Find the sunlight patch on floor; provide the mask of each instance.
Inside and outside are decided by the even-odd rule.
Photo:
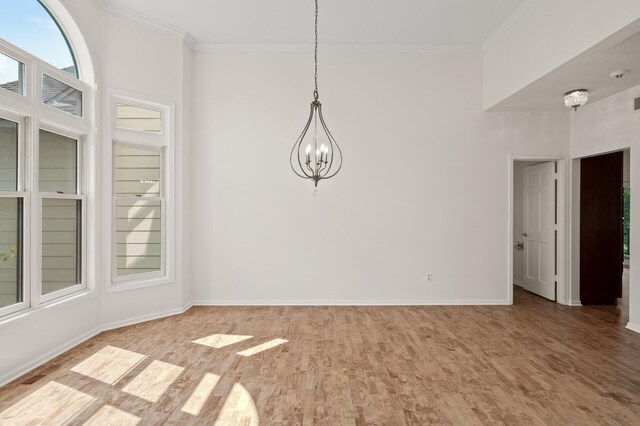
[[[195,416],[199,415],[204,405],[209,398],[213,390],[217,384],[220,378],[221,377],[210,373],[206,373],[201,381],[191,395],[182,408],[181,411]]]
[[[104,405],[90,418],[82,426],[104,426],[108,425],[119,426],[136,426],[141,420],[141,418],[121,410],[109,405]]]
[[[78,373],[111,385],[115,384],[138,364],[147,357],[141,354],[111,346],[107,346],[102,349],[72,368],[71,371]]]
[[[253,347],[237,353],[239,355],[248,357],[267,350],[288,342],[288,340],[278,338],[259,345]]]
[[[210,347],[218,349],[237,343],[250,339],[253,336],[236,335],[218,334],[215,334],[199,339],[193,341],[193,343],[199,344]]]
[[[241,385],[236,383],[227,397],[220,414],[214,424],[216,426],[238,425],[251,426],[259,426],[259,417],[253,399],[247,390]]]
[[[96,398],[62,384],[52,381],[29,395],[0,414],[0,425],[61,425],[66,424],[93,402]]]
[[[150,402],[156,402],[178,377],[185,368],[164,362],[155,360],[125,386],[122,390],[126,393],[136,396]]]

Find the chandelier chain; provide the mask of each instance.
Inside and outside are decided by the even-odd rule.
[[[314,52],[315,70],[314,79],[315,77],[315,82],[314,99],[318,99],[319,95],[318,92],[318,0],[315,0],[315,48]]]
[[[340,172],[343,162],[341,149],[326,125],[323,117],[322,106],[319,100],[318,83],[318,48],[319,44],[318,29],[318,6],[319,0],[315,0],[315,11],[314,80],[313,102],[311,102],[309,115],[305,127],[292,148],[290,154],[290,165],[294,173],[299,177],[312,180],[316,189],[320,181],[332,178]],[[304,142],[307,147],[302,147]],[[309,135],[312,131],[314,135]]]

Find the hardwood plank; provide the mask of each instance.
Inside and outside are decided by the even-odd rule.
[[[0,424],[7,425],[22,425],[26,424],[35,425],[43,424],[52,425],[64,425],[68,421],[72,419],[86,407],[96,399],[71,387],[52,381],[51,381],[0,414]]]
[[[172,384],[182,372],[184,368],[165,362],[155,360],[150,365],[123,388],[122,391],[151,402],[156,402]]]
[[[103,333],[0,390],[0,416],[35,416],[32,394],[49,407],[63,406],[70,401],[46,390],[48,386],[62,386],[89,397],[81,410],[70,410],[71,426],[112,417],[142,424],[255,424],[328,425],[521,424],[640,425],[640,336],[624,328],[624,316],[610,307],[565,307],[516,289],[514,307],[194,307],[185,314]],[[278,339],[287,341],[246,357],[239,353]],[[111,375],[108,365],[120,366]]]
[[[98,410],[88,421],[84,423],[84,426],[104,426],[108,425],[119,426],[134,426],[140,423],[141,419],[133,415],[108,405],[105,405]]]

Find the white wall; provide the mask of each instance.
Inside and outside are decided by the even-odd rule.
[[[640,112],[633,112],[633,99],[640,96],[640,85],[636,87],[594,103],[585,105],[576,113],[571,115],[571,157],[584,157],[623,149],[630,148],[630,177],[631,187],[640,188],[640,155]],[[632,270],[630,274],[630,322],[629,326],[640,332],[640,276]],[[640,230],[635,220],[640,209],[640,197],[631,197],[631,242],[640,240]],[[631,249],[631,265],[640,264],[640,251]]]
[[[482,113],[482,61],[479,53],[431,54],[403,53],[320,53],[320,93],[328,126],[343,148],[345,161],[343,171],[334,179],[320,183],[320,197],[312,197],[312,184],[294,176],[288,165],[289,151],[306,120],[312,89],[312,54],[279,52],[197,52],[195,64],[196,133],[191,177],[194,189],[191,213],[194,235],[192,268],[197,300],[214,303],[506,303],[511,277],[507,276],[508,154],[550,156],[567,155],[568,113]],[[425,272],[433,272],[433,283],[425,284]]]
[[[182,39],[166,32],[154,30],[138,22],[110,12],[102,12],[103,27],[100,51],[102,62],[102,87],[128,91],[133,93],[162,99],[174,103],[181,116],[176,115],[176,145],[179,151],[184,144],[181,123],[183,119],[183,51],[186,47]],[[176,280],[170,284],[129,291],[104,294],[102,301],[102,322],[107,323],[116,323],[125,319],[148,315],[153,313],[169,311],[182,306],[182,289],[180,277],[176,275]],[[176,245],[182,245],[182,234],[176,233]],[[176,176],[176,188],[182,188],[181,176]],[[182,203],[176,203],[177,214],[185,207]],[[109,99],[103,99],[103,104]],[[174,270],[181,271],[181,267]]]
[[[320,197],[312,197],[312,185],[294,176],[288,165],[289,150],[305,122],[312,91],[312,55],[308,52],[190,52],[181,37],[101,9],[87,0],[63,0],[87,41],[99,86],[97,128],[106,128],[101,109],[107,103],[106,88],[126,90],[176,103],[176,262],[174,283],[118,293],[103,293],[108,265],[103,263],[93,293],[0,324],[0,347],[12,349],[0,351],[0,382],[109,324],[113,325],[179,310],[195,299],[207,303],[506,303],[511,277],[507,276],[508,170],[508,155],[558,157],[569,154],[569,121],[567,113],[483,113],[483,61],[481,53],[321,53],[320,90],[327,122],[343,148],[346,168],[333,180],[320,183]],[[543,10],[575,11],[577,0],[562,2],[541,1],[486,51],[484,107],[506,96],[638,17],[640,3],[628,0],[612,3],[593,0],[579,2],[588,19],[570,36]],[[576,156],[634,144],[639,115],[615,114],[629,93],[601,105],[589,105],[572,115],[572,153]],[[640,292],[632,279],[632,305],[640,306]],[[96,257],[103,260],[109,251],[97,244]],[[435,281],[427,286],[423,275],[432,272]],[[632,153],[632,165],[639,164],[640,152]],[[95,200],[98,211],[107,208],[100,199]],[[640,324],[640,308],[631,319]],[[95,241],[106,236],[104,226]],[[93,171],[99,175],[106,161]],[[632,207],[640,209],[639,198]]]
[[[176,153],[176,175],[180,176],[182,181],[180,186],[176,188],[176,233],[179,237],[175,252],[176,260],[176,265],[181,265],[180,270],[176,271],[176,281],[182,283],[182,306],[187,307],[191,305],[193,298],[191,275],[191,264],[192,248],[191,239],[192,232],[190,215],[193,191],[190,172],[192,161],[192,141],[194,133],[193,106],[193,96],[194,92],[193,79],[193,64],[194,58],[192,50],[186,47],[183,50],[182,63],[182,107],[177,113],[178,133],[183,136],[177,142],[180,146]]]
[[[488,109],[514,93],[522,89],[619,30],[640,18],[640,0],[617,0],[613,1],[599,0],[535,0],[530,8],[485,48],[484,65],[484,108]]]

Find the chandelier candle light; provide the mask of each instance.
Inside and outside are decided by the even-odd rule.
[[[327,127],[322,114],[322,105],[319,101],[318,82],[318,0],[315,0],[315,49],[314,53],[315,67],[315,87],[308,120],[301,134],[292,148],[290,156],[290,165],[295,174],[301,178],[313,180],[316,189],[320,180],[332,178],[339,172],[342,166],[342,152],[336,141]],[[308,137],[308,131],[313,123],[313,135]],[[302,151],[306,139],[306,147],[302,153]],[[319,123],[321,132],[319,133]]]

